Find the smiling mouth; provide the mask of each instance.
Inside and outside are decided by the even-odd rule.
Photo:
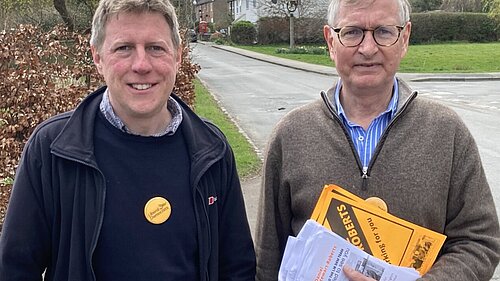
[[[150,88],[154,85],[152,84],[130,84],[131,87],[137,90],[145,90]]]

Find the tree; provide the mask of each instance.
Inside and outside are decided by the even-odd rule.
[[[194,22],[196,21],[194,8],[193,1],[191,0],[171,0],[171,2],[174,6],[175,7],[178,18],[179,24],[181,27],[189,27],[194,26]]]
[[[42,27],[43,30],[49,30],[54,26],[62,21],[67,28],[71,29],[86,30],[90,27],[92,16],[97,6],[99,0],[0,0],[0,30],[16,27],[20,24],[30,24]]]
[[[441,7],[443,0],[412,0],[411,3],[413,12],[425,12],[430,11],[437,10]]]
[[[259,0],[258,11],[260,17],[264,16],[277,17],[285,17],[289,19],[290,43],[290,48],[295,48],[295,17],[302,18],[314,18],[321,22],[320,26],[326,22],[326,18],[329,0],[297,0],[298,2],[297,9],[292,12],[288,10],[290,0],[278,0],[274,1],[268,0]]]
[[[306,17],[322,19],[326,20],[328,5],[330,1],[328,0],[299,0],[299,4],[297,10],[294,12],[294,16],[299,17]],[[277,0],[275,5],[271,0],[258,0],[258,6],[259,16],[269,16],[290,17],[286,4],[287,0]]]
[[[21,23],[40,23],[40,15],[44,13],[44,8],[49,7],[48,2],[51,0],[41,0],[37,1],[33,0],[0,0],[0,17],[1,23],[0,30],[14,27]]]
[[[483,0],[483,12],[489,13],[490,15],[494,16],[495,14],[498,16],[500,16],[500,0]]]
[[[54,8],[58,13],[67,28],[72,31],[75,29],[86,30],[90,28],[93,15],[98,4],[99,0],[52,0]]]
[[[66,1],[64,0],[53,0],[53,3],[55,8],[60,15],[67,28],[70,30],[68,31],[73,31],[74,29],[74,23],[73,19],[68,11],[66,7]]]
[[[443,3],[441,8],[446,11],[455,12],[482,12],[483,10],[483,5],[482,0],[443,0]]]
[[[497,29],[500,30],[500,0],[483,0],[483,11],[488,13],[490,17],[496,20],[497,24]]]

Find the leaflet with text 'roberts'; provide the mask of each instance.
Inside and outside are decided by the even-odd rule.
[[[422,275],[430,269],[436,258],[446,238],[444,235],[401,219],[384,211],[336,185],[325,185],[311,217],[314,220],[343,237],[354,245],[368,253],[391,264],[414,268]]]

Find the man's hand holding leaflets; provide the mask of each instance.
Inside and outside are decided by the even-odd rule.
[[[387,212],[387,206],[381,199],[375,198],[366,201],[336,185],[326,185],[322,192],[311,217],[296,237],[289,237],[280,269],[279,276],[279,281],[298,280],[320,280],[337,281],[358,280],[356,271],[377,281],[414,281],[430,269],[436,258],[439,251],[445,240],[446,236],[393,216]],[[356,272],[348,272],[351,268]],[[368,280],[362,277],[359,280]]]

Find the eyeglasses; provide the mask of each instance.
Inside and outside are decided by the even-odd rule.
[[[351,26],[347,26],[340,28],[336,28],[330,27],[336,33],[341,44],[346,47],[355,47],[361,44],[365,37],[365,31],[372,31],[372,35],[375,42],[380,46],[391,46],[395,44],[398,40],[401,32],[404,28],[406,24],[402,26],[390,25],[380,26],[374,29],[364,29],[359,27]]]

